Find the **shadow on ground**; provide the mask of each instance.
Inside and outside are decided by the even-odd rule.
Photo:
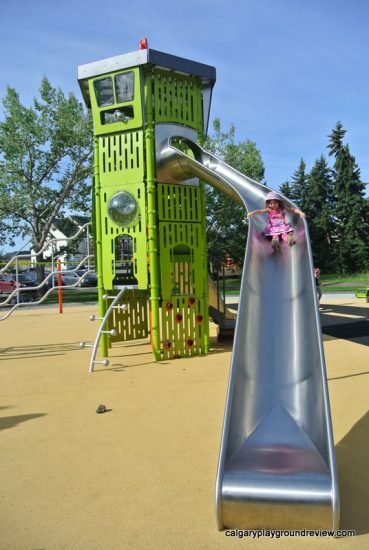
[[[24,422],[35,419],[46,415],[43,413],[35,413],[37,414],[32,414],[20,415],[4,417],[0,418],[0,431],[2,430],[9,429],[15,427]]]
[[[69,342],[67,343],[48,344],[44,345],[42,344],[8,347],[0,349],[0,361],[8,361],[14,359],[20,359],[38,357],[46,357],[50,356],[63,355],[70,351],[75,351],[76,349],[80,349],[80,342]]]
[[[320,306],[321,320],[322,330],[323,334],[336,338],[348,340],[364,345],[369,346],[369,308],[346,305],[325,304]],[[353,316],[352,318],[347,316]]]
[[[340,492],[341,510],[341,514],[340,529],[355,529],[357,534],[365,534],[369,533],[369,442],[368,438],[369,428],[369,412],[357,422],[346,436],[340,441],[336,447],[336,457]]]

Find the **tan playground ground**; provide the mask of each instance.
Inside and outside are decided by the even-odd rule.
[[[114,347],[109,367],[100,367],[91,375],[87,374],[91,350],[78,347],[81,340],[93,341],[97,326],[87,318],[98,309],[94,306],[67,306],[61,316],[57,308],[27,309],[16,312],[0,325],[0,550],[58,550],[185,549],[204,550],[252,547],[329,548],[369,548],[369,339],[368,335],[369,305],[364,300],[322,297],[321,312],[325,349],[341,496],[341,529],[355,529],[357,537],[341,539],[308,538],[252,539],[232,538],[216,529],[213,496],[232,344],[213,341],[212,352],[206,357],[154,363],[148,342],[137,342]],[[108,412],[99,415],[95,412],[99,403],[107,406]]]

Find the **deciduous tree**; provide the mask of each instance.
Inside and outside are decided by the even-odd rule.
[[[247,225],[245,225],[246,214],[245,209],[223,194],[207,185],[206,192],[207,229],[208,254],[211,262],[219,266],[224,260],[226,254],[228,253],[236,263],[243,263],[247,233]],[[213,134],[205,141],[205,148],[234,168],[255,180],[262,181],[264,177],[264,166],[261,155],[254,142],[248,140],[236,143],[235,138],[235,128],[233,124],[228,131],[222,132],[220,120],[216,118],[213,122]]]
[[[16,237],[31,238],[33,248],[36,252],[40,251],[49,237],[49,232],[55,218],[62,216],[67,212],[90,210],[91,202],[89,195],[92,170],[92,125],[90,115],[72,93],[65,95],[62,90],[53,88],[45,76],[41,83],[38,99],[33,99],[33,106],[27,107],[22,104],[18,92],[13,88],[9,87],[3,101],[4,112],[3,119],[0,123],[0,218],[3,228],[3,236],[11,242]],[[42,268],[39,274],[42,278]]]

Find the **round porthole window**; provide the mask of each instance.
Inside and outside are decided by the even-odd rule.
[[[126,227],[134,224],[138,218],[139,212],[139,204],[133,195],[126,191],[122,191],[112,196],[109,201],[107,206],[110,219],[120,226]]]

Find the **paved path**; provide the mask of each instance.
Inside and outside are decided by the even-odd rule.
[[[277,547],[281,548],[361,548],[369,547],[369,444],[368,440],[369,348],[364,337],[358,342],[326,335],[324,339],[341,495],[341,529],[356,529],[358,535],[353,539],[292,538],[249,540],[232,538],[216,530],[213,500],[216,471],[231,351],[230,344],[213,344],[213,351],[206,357],[154,363],[148,343],[137,342],[112,349],[110,367],[88,374],[89,350],[79,350],[79,341],[93,339],[97,326],[87,318],[96,308],[66,306],[64,315],[58,315],[56,307],[39,310],[23,310],[0,324],[1,351],[0,360],[0,550],[200,550]],[[322,298],[323,316],[338,322],[362,322],[368,317],[369,305],[360,300]],[[110,411],[104,414],[96,414],[95,409],[102,402]]]

